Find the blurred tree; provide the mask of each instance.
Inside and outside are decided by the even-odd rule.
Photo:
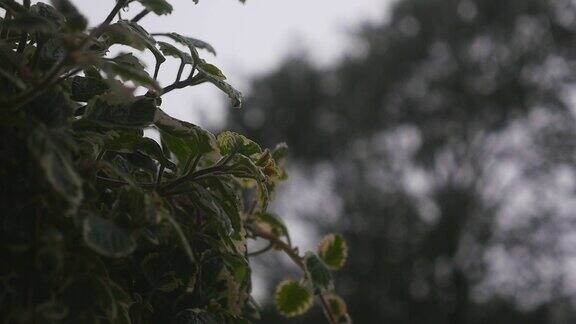
[[[563,233],[569,231],[558,197],[575,188],[571,187],[560,193],[557,181],[574,177],[573,169],[561,167],[573,161],[573,119],[565,93],[574,78],[576,51],[576,7],[571,0],[406,0],[396,3],[386,24],[365,26],[358,36],[361,45],[356,53],[328,69],[316,68],[304,58],[290,59],[273,72],[254,81],[252,96],[248,97],[246,110],[230,115],[230,124],[267,145],[285,139],[296,158],[310,166],[329,161],[337,176],[335,184],[344,208],[338,224],[355,252],[340,279],[356,323],[566,323],[576,320],[567,292],[561,288],[565,279],[561,272],[551,277],[544,274],[543,263],[561,269],[564,255],[558,248]],[[318,323],[320,314],[301,319],[302,323]],[[507,271],[519,276],[498,284]],[[494,274],[503,261],[505,272]],[[529,224],[518,221],[520,213]]]

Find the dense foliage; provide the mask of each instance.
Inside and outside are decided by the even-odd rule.
[[[571,269],[574,228],[573,213],[576,146],[573,100],[564,94],[573,92],[576,62],[576,4],[569,0],[399,0],[390,7],[386,21],[366,24],[352,41],[354,53],[329,67],[319,67],[304,58],[291,58],[274,71],[255,80],[244,111],[230,111],[230,126],[265,144],[284,139],[291,149],[293,179],[304,178],[295,191],[311,183],[313,189],[328,187],[328,198],[317,203],[329,206],[326,216],[340,215],[334,224],[303,208],[296,210],[322,228],[339,228],[353,250],[348,267],[337,274],[343,296],[348,300],[352,317],[359,323],[458,323],[570,323],[576,321]],[[316,312],[296,320],[300,323],[317,323],[323,314]],[[273,311],[263,322],[277,321]],[[280,279],[271,271],[271,281]]]
[[[346,245],[339,235],[329,235],[319,244],[318,251],[302,255],[291,244],[287,228],[279,217],[267,210],[268,202],[278,183],[286,178],[284,163],[288,148],[282,143],[270,151],[239,134],[225,131],[216,136],[198,126],[173,118],[161,109],[162,96],[170,91],[209,82],[229,95],[233,106],[241,106],[242,95],[226,82],[223,72],[200,57],[198,50],[215,51],[208,43],[172,32],[149,33],[137,23],[151,12],[161,15],[172,12],[172,6],[165,0],[118,0],[104,22],[91,29],[87,29],[87,19],[67,0],[53,0],[51,4],[0,0],[5,16],[0,22],[0,199],[2,207],[0,229],[0,319],[3,323],[249,323],[258,318],[258,307],[250,296],[251,280],[250,256],[272,249],[284,251],[303,271],[302,280],[286,280],[276,290],[275,299],[279,312],[286,316],[300,315],[309,309],[316,295],[330,323],[350,323],[345,303],[334,293],[331,272],[343,266],[347,255]],[[162,87],[155,81],[167,56],[181,61],[174,84]],[[156,60],[151,75],[134,53],[133,49],[150,51]],[[131,20],[116,19],[119,11],[130,6],[142,5],[144,9]],[[269,248],[251,253],[247,251],[247,239],[269,240]],[[158,141],[143,135],[146,129],[159,136]],[[115,44],[121,51],[109,51]],[[190,75],[182,77],[187,67]]]

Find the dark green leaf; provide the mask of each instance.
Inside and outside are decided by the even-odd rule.
[[[202,186],[196,184],[192,184],[195,190],[194,194],[196,199],[196,203],[201,210],[208,215],[208,218],[217,222],[219,228],[224,235],[229,236],[233,233],[232,221],[229,216],[223,208],[218,202],[216,198],[213,193]]]
[[[52,0],[53,5],[66,19],[66,25],[72,30],[78,31],[82,31],[86,29],[87,25],[87,21],[86,19],[69,0]]]
[[[171,32],[173,33],[165,33],[153,34],[155,35],[168,37],[179,43],[188,47],[191,52],[192,58],[197,59],[198,57],[197,48],[204,49],[215,55],[216,53],[214,48],[209,44],[201,40],[186,36],[177,33]]]
[[[71,89],[71,99],[78,101],[86,102],[94,97],[103,93],[110,88],[102,79],[98,78],[77,76],[75,76],[70,79]]]
[[[344,300],[340,297],[336,295],[330,294],[326,294],[328,295],[324,295],[324,300],[325,298],[329,310],[338,323],[345,324],[350,324],[351,322],[348,312],[347,306]]]
[[[24,12],[17,15],[12,19],[4,23],[4,27],[13,30],[17,31],[32,32],[38,32],[49,33],[54,30],[54,25],[52,24],[46,19],[39,15],[27,12]]]
[[[89,102],[84,117],[87,120],[95,122],[105,127],[140,128],[146,127],[152,124],[156,111],[155,99],[143,96],[138,98],[132,102],[126,102],[118,98],[111,94],[104,94],[96,97]]]
[[[150,156],[157,160],[161,165],[163,165],[169,169],[174,170],[176,169],[176,165],[174,163],[164,156],[162,149],[158,143],[154,139],[144,137],[139,140],[135,145],[134,149],[142,153]]]
[[[179,59],[185,64],[192,64],[193,60],[190,54],[183,52],[174,46],[170,44],[165,42],[159,41],[158,44],[163,54],[167,56],[171,56]]]
[[[136,249],[136,244],[133,238],[124,230],[120,228],[111,221],[98,216],[90,216],[85,218],[83,225],[83,237],[86,244],[99,254],[110,257],[122,257],[130,254]]]
[[[190,123],[173,118],[158,108],[155,117],[155,125],[162,131],[163,139],[170,149],[178,158],[180,163],[184,163],[191,156],[208,153],[214,151],[215,145],[215,139],[214,135],[198,126]]]
[[[210,64],[205,63],[202,61],[200,61],[204,63],[198,65],[198,69],[206,81],[211,83],[228,95],[234,108],[239,108],[242,106],[243,98],[242,94],[240,92],[224,81],[225,77],[219,69],[214,66]]]
[[[177,314],[176,318],[172,324],[220,324],[225,323],[225,320],[220,316],[216,314],[207,312],[199,309],[187,309]]]
[[[52,26],[55,29],[61,27],[65,22],[65,17],[60,13],[53,7],[47,4],[39,2],[30,7],[30,11],[35,14],[46,19]]]
[[[143,28],[139,25],[137,23],[125,20],[120,20],[115,24],[126,30],[126,32],[131,34],[134,39],[137,39],[144,43],[146,48],[150,50],[155,57],[158,64],[159,64],[165,61],[165,58],[155,45],[156,43],[155,39]]]
[[[329,234],[323,238],[318,247],[318,255],[329,268],[333,270],[337,270],[343,267],[346,261],[348,253],[348,248],[342,236],[338,234]]]
[[[251,159],[243,155],[238,155],[238,154],[233,157],[231,161],[232,169],[230,173],[238,177],[242,178],[246,178],[253,179],[261,183],[265,182],[266,178],[263,172],[255,164]]]
[[[315,254],[311,252],[307,252],[304,259],[305,269],[307,274],[307,278],[310,282],[316,294],[319,294],[332,291],[334,288],[332,276],[330,272],[326,266],[320,258]]]
[[[241,154],[247,156],[251,156],[258,153],[261,153],[262,151],[259,145],[251,140],[240,134],[230,131],[226,131],[221,133],[217,136],[217,140],[218,146],[222,155],[228,155],[234,153]]]
[[[173,8],[166,0],[138,0],[144,7],[150,11],[151,11],[158,15],[170,14],[172,12]]]
[[[45,130],[39,128],[30,135],[28,142],[28,146],[30,151],[39,164],[43,171],[46,178],[54,190],[66,200],[75,208],[79,205],[83,197],[82,186],[82,181],[74,168],[69,156],[60,143],[56,142],[52,134]]]
[[[286,226],[282,219],[277,215],[272,213],[266,212],[256,213],[255,216],[256,224],[261,227],[268,232],[272,233],[278,237],[287,235],[288,231]]]
[[[306,313],[313,305],[313,296],[308,288],[296,281],[287,280],[280,283],[277,288],[274,297],[275,303],[278,310],[283,316],[292,317]]]
[[[49,38],[44,45],[40,54],[40,58],[44,61],[46,61],[48,65],[52,64],[54,62],[63,60],[65,55],[66,51],[62,43],[59,39],[55,38]]]
[[[128,80],[132,81],[151,90],[158,91],[160,90],[158,83],[146,72],[145,67],[135,56],[130,53],[123,53],[110,60],[103,60],[102,62],[104,71],[108,74],[114,76],[118,76],[125,81]]]

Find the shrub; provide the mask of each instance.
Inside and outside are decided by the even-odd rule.
[[[280,312],[288,317],[307,311],[316,293],[331,323],[350,321],[340,297],[332,295],[333,285],[326,261],[332,270],[343,265],[347,252],[340,236],[330,236],[321,242],[318,255],[310,252],[303,256],[291,245],[287,229],[280,218],[267,211],[268,202],[278,183],[287,177],[283,164],[288,149],[282,144],[269,151],[241,135],[226,131],[216,136],[198,126],[174,118],[161,110],[162,96],[171,91],[208,82],[225,92],[236,107],[241,105],[242,95],[226,82],[223,72],[200,57],[198,50],[215,51],[208,43],[175,33],[149,33],[137,23],[150,12],[161,15],[171,13],[172,7],[164,0],[137,0],[145,8],[131,20],[116,19],[119,11],[133,1],[119,0],[105,20],[95,28],[88,30],[86,18],[67,0],[53,0],[51,4],[0,0],[5,16],[0,23],[0,165],[2,220],[0,228],[0,319],[5,323],[248,323],[258,318],[258,307],[250,296],[251,276],[249,257],[260,253],[247,252],[247,239],[261,238],[270,242],[270,247],[286,252],[303,270],[303,280],[282,282],[274,295]],[[180,67],[174,83],[161,88],[156,79],[167,56],[179,59]],[[155,66],[151,76],[132,50],[148,50],[155,56]],[[109,57],[109,47],[121,44],[126,51]],[[158,133],[159,142],[143,135],[149,128]],[[135,89],[147,89],[146,95],[135,95]],[[186,65],[191,67],[189,76],[183,77]]]

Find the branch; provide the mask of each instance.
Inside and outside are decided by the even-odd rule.
[[[305,271],[305,267],[303,259],[298,253],[298,250],[280,239],[271,233],[263,230],[256,226],[249,226],[255,236],[263,238],[271,242],[274,246],[278,248],[288,255],[294,262],[294,263],[300,267],[302,271]],[[328,321],[331,324],[337,324],[336,320],[335,320],[327,302],[324,295],[319,294],[319,299]]]

